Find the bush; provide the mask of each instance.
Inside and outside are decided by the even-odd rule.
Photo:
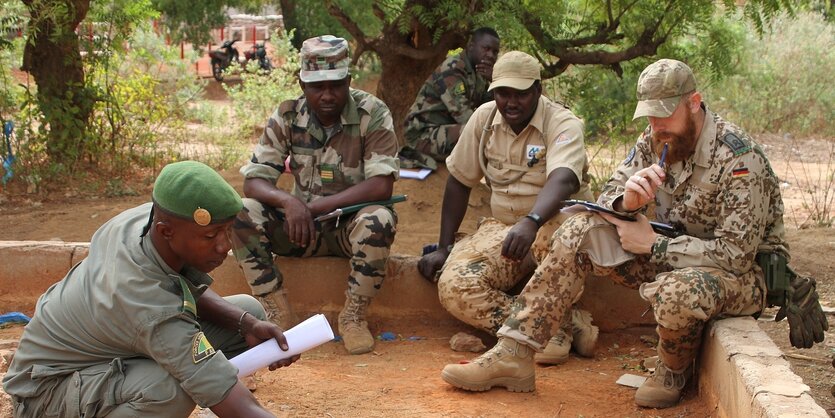
[[[274,60],[275,68],[269,73],[254,70],[258,63],[254,61],[250,63],[250,68],[241,73],[241,84],[237,85],[223,84],[231,100],[239,131],[245,134],[244,140],[248,142],[253,133],[260,131],[269,117],[277,108],[282,101],[295,98],[301,95],[297,77],[299,66],[298,52],[290,42],[292,35],[282,31],[277,31],[273,37],[278,42],[274,42]]]
[[[706,90],[711,104],[729,120],[741,125],[750,133],[773,132],[790,132],[794,134],[835,136],[835,125],[831,116],[835,113],[835,91],[832,84],[832,70],[835,66],[835,31],[832,24],[824,20],[823,16],[814,12],[803,12],[794,18],[785,15],[776,19],[760,39],[750,30],[742,56],[743,64],[741,73],[728,78]]]

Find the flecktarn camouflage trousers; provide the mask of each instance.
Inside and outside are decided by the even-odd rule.
[[[615,227],[596,214],[582,213],[570,218],[557,230],[551,243],[551,250],[537,268],[532,278],[514,302],[509,316],[498,333],[541,349],[557,329],[566,311],[582,292],[585,279],[589,274],[608,278],[629,288],[638,289],[642,297],[650,303],[656,319],[659,338],[658,353],[665,365],[672,370],[683,370],[696,358],[704,326],[712,318],[752,315],[760,311],[764,303],[761,285],[761,270],[756,266],[747,273],[737,276],[716,268],[696,267],[674,269],[670,266],[651,263],[648,256],[634,256],[622,250]]]
[[[348,279],[348,290],[354,295],[374,297],[379,290],[385,277],[386,266],[396,232],[397,216],[390,208],[378,205],[367,206],[356,213],[341,217],[338,224],[334,218],[317,226],[317,232],[312,244],[305,248],[291,244],[283,229],[284,217],[281,210],[267,206],[254,199],[244,198],[244,209],[239,213],[232,227],[232,241],[233,251],[255,296],[265,295],[282,287],[283,277],[274,259],[275,255],[298,257],[335,256],[349,258],[351,267]]]
[[[513,225],[508,225],[494,218],[485,218],[480,221],[476,232],[459,240],[454,246],[444,266],[438,282],[439,299],[444,308],[458,319],[470,325],[495,335],[509,314],[515,296],[509,292],[533,272],[538,261],[543,259],[549,248],[549,242],[554,231],[567,216],[560,214],[548,222],[540,229],[532,246],[530,256],[521,262],[512,262],[501,255],[502,243]]]

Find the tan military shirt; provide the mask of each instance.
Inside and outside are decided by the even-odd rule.
[[[179,381],[183,389],[201,406],[212,406],[222,401],[237,380],[237,370],[221,352],[215,352],[202,333],[196,318],[196,300],[213,280],[207,274],[186,267],[184,276],[170,269],[154,248],[149,235],[139,238],[147,221],[152,204],[148,203],[124,212],[104,224],[92,238],[88,257],[71,269],[64,279],[50,287],[38,301],[33,319],[26,327],[17,352],[4,381],[6,393],[23,398],[38,396],[54,387],[59,378],[94,365],[110,363],[115,358],[145,357],[154,360]]]
[[[651,261],[669,264],[674,268],[695,267],[714,267],[739,275],[752,269],[757,251],[779,251],[788,256],[788,246],[784,239],[783,206],[778,180],[761,148],[738,127],[727,122],[704,107],[706,114],[694,155],[685,161],[666,166],[667,179],[656,193],[655,220],[673,225],[687,234],[676,238],[657,236]],[[619,167],[599,198],[600,203],[610,208],[615,200],[623,195],[625,181],[636,172],[652,164],[658,164],[659,157],[651,149],[651,131],[648,126],[626,159]]]
[[[517,136],[498,111],[489,119],[496,106],[494,101],[486,103],[478,108],[463,129],[458,143],[446,161],[450,174],[463,184],[471,188],[476,186],[485,175],[480,164],[479,142],[485,127],[493,130],[484,135],[485,145],[484,157],[488,178],[503,180],[512,179],[520,170],[526,172],[519,180],[507,185],[491,184],[491,208],[493,216],[505,223],[512,224],[531,210],[550,173],[561,166],[574,172],[580,183],[580,190],[572,197],[584,199],[591,199],[588,183],[588,167],[584,144],[583,122],[562,105],[541,96],[529,125]]]
[[[304,97],[283,102],[271,116],[255,150],[251,161],[239,170],[247,178],[263,178],[275,184],[279,176],[285,169],[284,161],[289,156],[289,166],[295,179],[294,195],[304,202],[310,202],[320,197],[336,194],[371,177],[392,175],[397,179],[399,175],[398,145],[390,112],[383,102],[369,93],[360,90],[350,89],[349,99],[341,114],[340,121],[330,134],[311,112]]]

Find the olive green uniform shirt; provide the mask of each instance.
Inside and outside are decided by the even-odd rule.
[[[213,281],[207,274],[186,267],[182,275],[172,270],[155,250],[149,235],[139,237],[150,216],[151,202],[124,212],[104,224],[93,236],[88,257],[71,269],[64,279],[50,287],[38,301],[33,319],[26,327],[13,361],[3,381],[5,391],[10,395],[21,398],[47,397],[60,380],[75,372],[91,366],[110,363],[115,358],[146,358],[154,360],[172,375],[197,404],[205,407],[214,405],[223,400],[237,381],[237,370],[221,352],[215,352],[204,336],[197,321],[195,301]]]

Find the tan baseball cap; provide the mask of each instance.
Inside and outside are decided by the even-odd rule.
[[[316,82],[341,80],[348,76],[349,72],[350,59],[347,40],[330,35],[324,35],[305,40],[300,51],[301,70],[299,76],[302,82]]]
[[[530,55],[520,51],[510,51],[501,56],[496,62],[493,69],[492,77],[492,81],[488,89],[489,92],[498,87],[507,87],[519,90],[525,90],[531,87],[535,81],[541,79],[539,62],[535,58]]]
[[[650,65],[640,74],[637,86],[637,97],[639,101],[634,112],[633,120],[640,117],[649,116],[662,118],[669,117],[675,111],[682,95],[696,91],[696,82],[692,70],[683,62],[670,59],[661,59]]]

